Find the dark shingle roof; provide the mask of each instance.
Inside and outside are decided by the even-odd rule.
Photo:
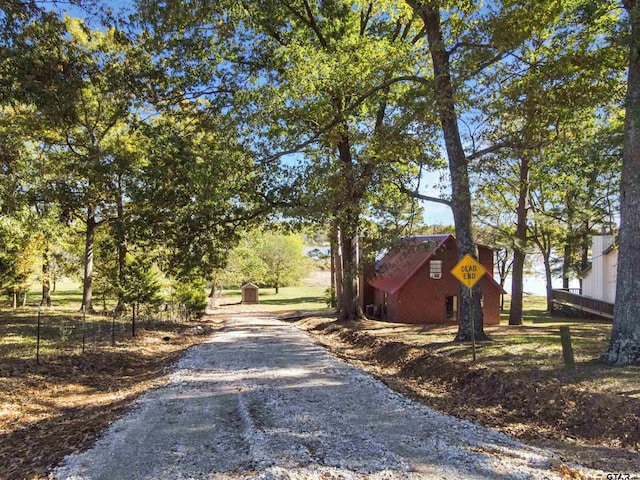
[[[422,235],[403,238],[399,244],[390,250],[376,266],[376,276],[368,283],[375,288],[394,295],[419,271],[434,254],[440,246],[444,245],[449,238],[453,239],[452,235]]]

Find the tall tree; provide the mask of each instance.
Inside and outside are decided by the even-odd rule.
[[[225,264],[228,251],[237,243],[241,231],[265,220],[272,194],[263,187],[261,174],[256,170],[253,159],[238,142],[239,133],[232,118],[215,112],[216,108],[204,101],[194,102],[185,100],[141,127],[145,140],[145,163],[126,193],[134,207],[126,223],[128,235],[140,245],[161,249],[165,262],[165,270],[178,277],[190,278],[196,276],[204,280]]]
[[[50,176],[50,182],[63,211],[67,217],[78,216],[85,223],[85,243],[82,305],[89,311],[92,307],[92,283],[94,263],[94,246],[96,230],[118,216],[118,202],[122,200],[122,178],[124,173],[132,170],[139,159],[135,154],[122,154],[135,145],[137,107],[140,108],[139,92],[147,65],[145,53],[135,47],[123,33],[114,28],[101,32],[91,32],[80,20],[68,19],[67,24],[71,40],[69,47],[85,60],[81,88],[74,108],[78,116],[52,131],[49,137],[44,139],[51,147],[50,157],[55,160]]]
[[[515,210],[514,257],[511,306],[508,324],[519,325],[522,321],[523,276],[526,256],[529,251],[531,196],[534,189],[546,189],[545,181],[551,181],[551,177],[540,176],[552,158],[558,158],[553,149],[562,149],[563,143],[572,136],[567,131],[577,131],[585,116],[593,118],[596,111],[604,111],[618,100],[614,94],[619,87],[620,53],[607,42],[602,41],[603,36],[610,35],[615,24],[615,16],[600,8],[584,13],[581,5],[573,2],[541,2],[514,8],[511,19],[517,31],[525,35],[519,45],[510,52],[509,61],[496,64],[481,77],[486,99],[478,99],[488,118],[487,124],[492,126],[481,130],[481,136],[508,147],[490,157],[478,167],[487,169],[487,174],[493,181],[479,190],[502,189],[501,184],[508,183],[511,191],[494,198],[504,201],[503,206]],[[509,168],[496,168],[496,162],[509,162]],[[567,187],[558,184],[559,191]],[[566,174],[559,179],[569,179]],[[544,194],[543,198],[554,197]]]
[[[193,6],[199,11],[191,19],[166,15],[162,19],[150,12],[146,16],[157,32],[171,32],[169,25],[181,24],[181,32],[174,40],[184,50],[188,44],[215,45],[215,50],[190,48],[190,52],[208,52],[207,58],[193,58],[203,66],[199,81],[206,81],[210,91],[230,90],[242,86],[233,106],[252,134],[246,143],[256,154],[258,168],[289,181],[288,196],[274,206],[286,207],[289,214],[328,219],[337,225],[341,252],[340,319],[353,319],[359,316],[356,279],[358,272],[356,254],[359,222],[367,202],[367,195],[376,183],[401,174],[412,159],[421,158],[418,145],[425,140],[409,133],[416,128],[413,119],[399,115],[399,98],[406,89],[397,81],[390,81],[397,76],[412,74],[416,69],[407,45],[419,32],[408,17],[402,17],[393,7],[381,8],[373,3],[363,5],[341,0],[316,3],[304,1],[246,2],[241,9],[225,4]],[[318,202],[308,193],[320,185]],[[286,156],[298,152],[294,160]]]
[[[477,258],[477,247],[473,236],[471,200],[468,165],[468,161],[463,145],[458,123],[456,91],[452,77],[451,58],[452,52],[443,31],[442,11],[440,2],[434,1],[406,0],[414,12],[423,22],[428,41],[428,51],[432,62],[434,79],[433,85],[436,109],[442,129],[448,161],[451,184],[451,207],[453,212],[458,254],[460,258],[468,254]],[[461,305],[459,325],[456,340],[461,341],[469,340],[474,337],[480,340],[487,338],[483,329],[483,319],[478,286],[475,286],[475,295],[468,289],[461,287]]]
[[[626,112],[624,130],[624,139],[621,184],[621,194],[619,248],[615,307],[611,340],[605,356],[609,363],[617,365],[636,363],[640,361],[640,316],[637,308],[640,303],[640,284],[637,274],[640,268],[640,191],[640,0],[623,0],[623,5],[627,13],[630,27],[629,46],[629,64],[627,81]]]

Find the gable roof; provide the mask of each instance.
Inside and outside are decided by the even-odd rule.
[[[389,294],[394,295],[424,266],[440,247],[444,245],[449,239],[453,239],[452,235],[424,235],[402,238],[399,244],[391,249],[376,266],[376,276],[369,281],[370,285]]]

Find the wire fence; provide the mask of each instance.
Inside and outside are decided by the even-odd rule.
[[[189,312],[183,305],[165,304],[161,307],[155,308],[141,305],[124,311],[104,311],[95,313],[83,312],[58,312],[39,307],[36,318],[31,317],[24,333],[32,337],[35,342],[37,363],[42,363],[44,354],[59,354],[82,353],[93,349],[114,346],[132,339],[138,334],[140,329],[170,329],[191,320]]]

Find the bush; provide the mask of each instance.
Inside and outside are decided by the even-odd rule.
[[[207,305],[207,297],[205,291],[205,283],[202,281],[195,280],[197,281],[179,281],[176,287],[176,300],[184,307],[187,319],[188,317],[198,318],[203,315]]]
[[[124,285],[121,286],[121,297],[124,302],[132,303],[145,304],[154,307],[158,307],[162,302],[160,295],[160,284],[157,278],[157,273],[150,258],[146,258],[141,256],[137,257],[128,256],[124,281]]]

